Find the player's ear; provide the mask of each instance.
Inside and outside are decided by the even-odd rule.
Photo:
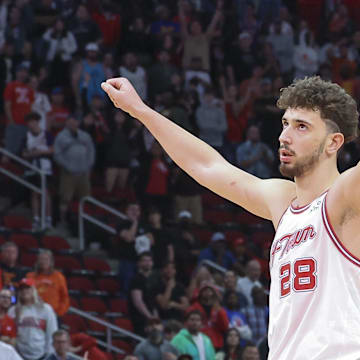
[[[340,150],[340,149],[344,143],[344,137],[342,133],[336,132],[338,133],[332,133],[328,135],[328,139],[326,149],[329,155],[335,153]]]

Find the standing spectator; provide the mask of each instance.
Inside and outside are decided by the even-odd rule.
[[[134,350],[134,354],[143,360],[158,360],[162,359],[167,360],[176,360],[179,353],[176,347],[167,341],[164,337],[164,327],[159,319],[148,319],[146,328],[147,338],[138,344]]]
[[[188,309],[190,310],[199,310],[202,315],[202,321],[203,325],[201,331],[206,334],[210,338],[215,349],[218,350],[223,347],[224,343],[223,339],[229,325],[229,321],[225,310],[220,304],[220,296],[216,289],[210,284],[204,284],[200,289],[197,301]]]
[[[157,18],[151,25],[150,30],[151,34],[152,34],[158,37],[162,37],[166,34],[171,34],[178,33],[179,31],[179,26],[171,17],[170,9],[165,5],[158,5],[155,9],[155,14]]]
[[[55,137],[65,126],[66,121],[70,115],[70,111],[69,107],[65,104],[65,97],[63,88],[57,87],[51,90],[51,107],[52,109],[49,114],[48,119],[48,124],[47,128]]]
[[[0,354],[1,358],[9,360],[22,360],[22,358],[21,358],[13,347],[1,341],[0,342]]]
[[[119,67],[119,72],[122,77],[126,77],[132,84],[140,96],[143,100],[147,100],[147,75],[146,71],[143,67],[138,64],[138,57],[132,52],[126,52],[123,58],[123,65]]]
[[[26,120],[28,128],[26,135],[25,143],[23,147],[22,155],[27,159],[33,163],[31,164],[40,169],[46,174],[47,180],[46,184],[48,185],[50,177],[52,174],[52,163],[51,159],[53,152],[53,144],[54,140],[52,134],[40,128],[40,122],[41,118],[39,114],[34,112],[26,115]],[[31,202],[33,217],[33,223],[32,228],[34,232],[41,228],[40,217],[40,202],[41,198],[39,193],[32,191],[31,196]],[[48,189],[46,189],[46,225],[47,229],[52,227],[52,215],[51,198]],[[29,170],[28,174],[29,178],[28,179],[37,186],[41,187],[41,182],[40,175],[33,171]]]
[[[67,331],[63,330],[56,330],[52,335],[52,342],[54,350],[54,352],[45,359],[48,360],[71,360],[75,359],[75,358],[68,354],[71,350],[71,346],[70,337]]]
[[[32,75],[30,78],[30,85],[34,92],[35,97],[34,102],[32,106],[32,111],[37,113],[41,116],[39,124],[41,130],[48,130],[49,128],[48,120],[48,116],[52,109],[49,99],[47,94],[39,90],[39,79],[37,75]]]
[[[17,326],[17,332],[16,347],[22,357],[26,360],[37,360],[45,357],[51,353],[51,337],[53,332],[57,330],[57,323],[56,316],[50,305],[44,303],[40,300],[36,290],[34,279],[26,278],[21,280],[19,287],[19,298],[17,304],[9,310],[9,316],[14,319]]]
[[[97,95],[104,99],[104,93],[101,89],[100,84],[105,78],[104,66],[99,59],[99,46],[95,43],[88,43],[85,48],[86,54],[85,59],[79,61],[75,64],[71,74],[72,82],[72,90],[75,95],[75,99],[77,107],[81,108],[81,93],[85,85],[87,88],[87,103],[90,104],[93,96]]]
[[[272,173],[272,164],[274,160],[274,155],[272,151],[267,144],[263,143],[260,138],[260,132],[259,127],[255,125],[251,125],[247,131],[246,141],[238,146],[236,153],[236,161],[238,166],[242,169],[249,173],[254,175],[260,178],[269,178]]]
[[[155,302],[151,295],[150,289],[149,278],[152,273],[153,265],[153,261],[151,253],[147,252],[144,252],[139,255],[137,266],[137,273],[133,278],[131,282],[129,294],[129,314],[134,327],[134,332],[142,336],[145,335],[145,325],[148,320],[152,320],[158,316],[155,306]]]
[[[17,287],[20,280],[25,276],[25,272],[21,268],[18,263],[19,250],[17,245],[13,242],[9,241],[4,243],[1,247],[1,260],[0,264],[1,274],[1,281],[2,287],[15,288]]]
[[[294,41],[292,34],[282,33],[282,23],[279,19],[274,22],[274,32],[268,35],[267,40],[272,46],[274,50],[275,55],[279,61],[281,73],[288,79],[290,79],[293,68]]]
[[[7,126],[5,132],[5,148],[9,151],[18,154],[21,148],[27,130],[25,122],[25,115],[31,111],[31,108],[34,101],[34,90],[26,83],[28,78],[28,71],[27,67],[21,64],[16,67],[16,80],[9,83],[7,85],[4,92],[5,106],[5,112],[7,119]]]
[[[3,288],[0,292],[0,341],[7,343],[15,347],[16,341],[16,325],[13,319],[7,314],[12,302],[12,293],[10,289]]]
[[[43,301],[51,305],[57,316],[61,317],[66,313],[70,305],[70,300],[69,298],[66,280],[62,273],[54,269],[54,258],[52,252],[49,250],[42,250],[38,256],[35,265],[35,271],[27,273],[27,278],[32,278],[35,282],[35,286],[39,295]]]
[[[240,237],[233,242],[233,251],[232,251],[235,258],[235,262],[233,266],[234,273],[241,277],[245,276],[245,269],[246,265],[250,259],[249,254],[248,256],[244,238]],[[236,283],[235,286],[236,288]]]
[[[224,296],[227,297],[228,293],[232,292],[236,292],[237,297],[238,297],[237,301],[237,305],[241,308],[246,307],[248,304],[247,298],[241,292],[237,291],[236,286],[237,288],[237,277],[234,271],[232,270],[228,270],[224,275],[224,289],[225,291]]]
[[[252,288],[251,295],[253,300],[253,304],[248,306],[242,310],[243,314],[244,314],[251,329],[252,335],[252,340],[256,343],[260,341],[267,333],[269,314],[269,308],[267,304],[267,297],[263,288],[261,287],[255,286]]]
[[[226,359],[233,360],[238,360],[242,359],[240,357],[242,352],[241,343],[241,337],[239,331],[235,328],[231,327],[227,332],[225,339],[224,349],[216,354],[215,360],[228,360]]]
[[[253,304],[252,295],[251,297],[252,288],[255,286],[263,287],[262,286],[259,280],[261,275],[261,266],[257,260],[250,260],[246,265],[246,276],[242,278],[239,278],[237,284],[237,291],[239,291],[243,293],[246,297],[250,305]]]
[[[171,343],[177,348],[181,355],[188,354],[186,355],[191,355],[193,360],[215,359],[215,351],[212,343],[209,337],[201,332],[202,322],[202,313],[197,310],[191,310],[186,313],[185,319],[185,328],[180,331],[172,340]]]
[[[226,241],[225,235],[221,232],[217,232],[212,235],[209,246],[200,252],[198,260],[200,264],[204,260],[209,260],[214,262],[221,266],[225,267],[226,269],[230,269],[235,260],[231,252],[227,250]]]
[[[90,172],[95,160],[95,149],[91,137],[85,132],[79,129],[79,124],[77,120],[74,116],[70,116],[67,120],[65,129],[60,132],[55,139],[54,148],[54,158],[60,167],[61,171],[60,176],[60,195],[61,199],[60,210],[61,223],[65,224],[66,215],[68,207],[71,201],[76,195],[80,198],[90,195]]]
[[[198,126],[199,130],[199,137],[204,141],[216,149],[221,152],[222,151],[224,134],[227,130],[227,125],[226,116],[224,110],[219,106],[215,104],[214,90],[210,88],[206,88],[204,95],[203,102],[196,111],[196,122]]]
[[[52,27],[51,27],[43,34],[43,39],[47,48],[46,56],[46,61],[50,67],[50,72],[52,80],[51,82],[52,86],[64,86],[68,84],[69,78],[70,62],[74,53],[76,52],[77,48],[76,40],[72,32],[67,29],[62,19],[58,18]]]
[[[175,319],[176,320],[182,321],[185,310],[189,307],[189,302],[185,294],[185,288],[176,279],[176,269],[174,263],[170,262],[166,262],[162,265],[159,278],[157,279],[156,283],[151,292],[156,301],[159,311],[160,318],[163,320]]]
[[[117,110],[113,113],[114,115],[113,128],[105,139],[105,186],[108,193],[111,193],[114,189],[118,188],[122,190],[126,187],[128,176],[129,176],[131,155],[130,150],[130,146],[127,134],[125,130],[125,124],[127,117],[123,112]]]

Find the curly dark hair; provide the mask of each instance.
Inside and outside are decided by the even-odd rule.
[[[295,81],[287,87],[280,90],[280,97],[277,102],[277,106],[281,109],[294,108],[302,108],[310,110],[319,111],[321,117],[325,122],[329,132],[341,132],[344,136],[344,143],[352,141],[358,136],[358,131],[359,115],[356,102],[346,91],[337,84],[322,79],[318,76],[314,76]]]

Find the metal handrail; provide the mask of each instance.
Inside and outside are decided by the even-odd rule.
[[[73,313],[83,317],[89,320],[93,321],[106,327],[106,339],[107,339],[106,343],[102,341],[97,339],[98,343],[103,346],[106,347],[107,351],[112,351],[120,353],[124,353],[124,351],[112,345],[112,331],[117,332],[125,336],[133,339],[140,342],[146,339],[126,330],[112,324],[87,313],[71,306],[68,311],[69,313]]]
[[[85,202],[91,203],[103,209],[124,220],[128,220],[128,217],[122,213],[102,202],[90,196],[86,196],[80,200],[79,209],[79,213],[78,222],[79,232],[80,250],[85,250],[85,238],[84,219],[85,219],[100,227],[114,235],[116,235],[117,232],[115,228],[84,212],[84,206]]]
[[[41,229],[44,230],[46,226],[46,177],[47,173],[41,169],[35,166],[29,162],[17,156],[3,148],[0,148],[0,153],[4,154],[6,157],[10,158],[28,168],[36,172],[40,175],[41,183],[40,187],[38,187],[24,179],[13,173],[1,167],[0,168],[0,172],[35,192],[41,195]]]
[[[220,272],[224,273],[228,271],[227,269],[221,266],[210,260],[202,260],[200,263],[200,265],[202,265],[204,264],[209,266],[215,269]]]

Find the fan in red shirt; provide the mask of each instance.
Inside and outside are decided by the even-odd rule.
[[[11,291],[8,289],[2,289],[0,292],[0,341],[2,341],[15,346],[16,338],[16,327],[15,323],[13,319],[6,314],[11,305],[11,301],[12,295]]]

